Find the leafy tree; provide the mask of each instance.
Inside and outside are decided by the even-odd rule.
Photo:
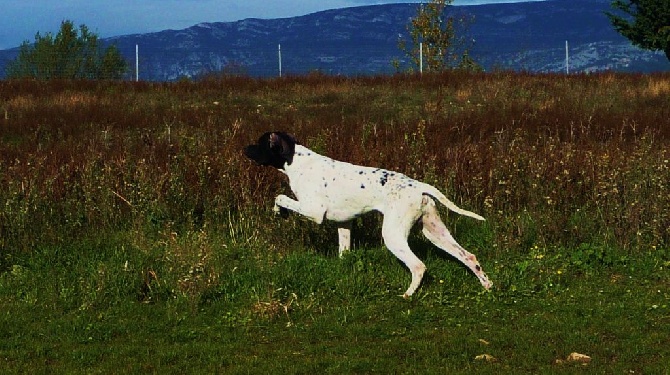
[[[472,70],[477,70],[481,69],[469,55],[465,45],[465,38],[457,36],[457,30],[463,30],[470,20],[465,15],[457,19],[453,16],[445,17],[445,9],[454,2],[452,0],[432,0],[420,6],[417,14],[410,22],[408,26],[410,40],[409,46],[405,39],[399,41],[399,47],[410,59],[412,65],[418,68],[420,64],[420,54],[422,55],[424,68],[429,71],[442,71],[449,69],[458,68]],[[423,44],[423,52],[420,51],[420,44]],[[397,60],[394,64],[398,68]]]
[[[90,32],[86,25],[81,25],[77,31],[72,21],[62,21],[60,31],[54,37],[50,32],[43,36],[37,33],[33,44],[26,41],[21,45],[19,54],[15,60],[9,63],[6,70],[8,78],[26,78],[49,79],[57,78],[72,79],[120,79],[127,70],[127,64],[118,50],[115,46],[111,46],[102,51],[97,35]]]
[[[622,16],[609,12],[606,13],[616,30],[622,35],[629,39],[633,44],[645,49],[655,51],[660,50],[664,52],[669,61],[670,59],[670,0],[613,0],[612,7],[627,14],[627,16]]]

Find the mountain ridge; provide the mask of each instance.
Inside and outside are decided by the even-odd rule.
[[[238,21],[199,23],[188,28],[105,38],[103,42],[116,44],[134,70],[135,46],[139,46],[139,79],[166,81],[216,72],[257,76],[278,76],[280,71],[280,54],[282,74],[304,74],[314,71],[343,75],[389,74],[395,72],[391,61],[407,62],[397,45],[400,38],[408,39],[407,24],[416,13],[418,3],[361,6],[328,10],[295,17],[271,19],[250,18]],[[549,0],[536,2],[450,6],[448,13],[475,18],[464,34],[475,41],[469,49],[470,56],[487,70],[499,69],[538,72],[565,72],[565,43],[568,42],[570,72],[593,72],[607,70],[645,72],[670,69],[664,54],[641,50],[633,46],[613,29],[604,13],[610,6],[607,0]],[[11,60],[12,50],[0,51],[0,62]]]

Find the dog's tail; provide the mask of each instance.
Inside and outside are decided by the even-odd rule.
[[[427,184],[423,184],[423,194],[426,194],[436,199],[449,209],[452,211],[462,215],[474,218],[478,220],[486,220],[481,216],[477,214],[470,211],[465,210],[459,207],[454,203],[447,198],[443,193],[436,188],[432,186]]]

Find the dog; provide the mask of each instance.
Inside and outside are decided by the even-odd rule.
[[[427,266],[411,251],[407,241],[411,228],[419,219],[423,226],[422,232],[428,240],[460,261],[475,274],[484,288],[488,290],[492,285],[476,258],[457,243],[439,217],[435,200],[457,213],[480,220],[485,220],[481,216],[458,207],[435,187],[410,178],[403,174],[383,169],[356,165],[332,159],[317,153],[300,144],[293,135],[285,132],[267,132],[258,139],[257,143],[247,146],[244,151],[246,156],[261,166],[272,166],[288,176],[290,186],[297,200],[280,194],[275,198],[274,212],[289,210],[298,213],[321,225],[325,219],[338,223],[339,251],[340,256],[350,249],[351,237],[351,223],[354,218],[371,211],[383,213],[382,234],[385,245],[411,271],[412,281],[402,297],[408,298],[418,289]]]

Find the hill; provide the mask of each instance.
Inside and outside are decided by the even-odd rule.
[[[404,57],[398,48],[399,38],[407,38],[406,24],[416,14],[417,4],[391,4],[337,9],[284,19],[247,19],[235,22],[203,23],[184,29],[114,37],[104,41],[117,44],[129,61],[135,61],[135,46],[139,46],[139,73],[142,80],[172,80],[213,72],[245,73],[255,76],[277,76],[281,68],[283,74],[302,74],[313,71],[342,75],[361,75],[394,72],[391,62],[395,59],[403,61]],[[568,41],[571,72],[590,72],[607,70],[644,72],[668,70],[670,65],[662,54],[645,51],[635,47],[613,30],[604,12],[610,9],[609,0],[576,1],[568,0],[551,1],[450,7],[450,14],[467,16],[473,20],[463,34],[473,41],[471,54],[486,70],[505,69],[538,72],[565,72],[565,46]],[[0,61],[9,59],[16,55],[15,51],[0,51]]]

